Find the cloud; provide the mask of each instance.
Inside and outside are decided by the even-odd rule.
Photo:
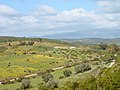
[[[16,10],[6,5],[0,4],[0,15],[17,15],[18,13]]]
[[[57,12],[54,8],[44,5],[40,6],[39,4],[36,9],[35,9],[33,13],[36,15],[44,15],[42,16],[49,15],[53,15],[57,13]]]
[[[120,13],[120,0],[103,0],[98,2],[101,7],[102,5],[101,11],[103,11],[109,13]]]
[[[99,12],[91,11],[86,11],[85,9],[81,8],[76,8],[69,10],[59,11],[52,7],[43,5],[42,6],[38,6],[32,11],[26,15],[22,15],[22,14],[17,16],[15,15],[16,11],[16,10],[13,9],[6,13],[4,11],[5,16],[4,16],[1,14],[0,15],[0,35],[4,35],[29,36],[37,36],[50,35],[60,33],[79,32],[84,35],[89,35],[93,33],[93,30],[96,31],[95,33],[97,37],[97,34],[101,33],[100,35],[104,33],[105,31],[103,30],[106,30],[108,32],[112,30],[113,33],[113,30],[118,30],[120,27],[120,13],[103,13],[102,11],[98,13]],[[111,4],[111,0],[110,2],[106,1],[99,1],[99,6],[100,4],[102,8],[107,6],[108,8]],[[11,15],[12,16],[7,16],[7,15]],[[0,10],[0,12],[2,12],[2,10]],[[7,8],[6,12],[8,10]],[[4,6],[7,7],[9,6]],[[111,12],[110,10],[109,12]],[[103,34],[102,36],[104,36]]]

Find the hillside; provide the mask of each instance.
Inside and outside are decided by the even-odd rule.
[[[119,79],[118,79],[120,76],[118,72],[119,71],[120,55],[120,47],[114,44],[108,45],[104,47],[104,43],[102,49],[101,46],[97,45],[91,45],[101,42],[109,41],[108,44],[110,41],[107,39],[100,39],[96,38],[86,39],[72,39],[57,40],[53,39],[37,38],[29,38],[9,37],[0,37],[1,42],[0,45],[0,89],[3,90],[88,90],[119,90]],[[120,39],[114,39],[116,40],[110,39],[116,42]],[[100,83],[106,82],[102,87]],[[96,87],[91,85],[97,85],[97,87]],[[89,43],[90,45],[85,45]],[[98,48],[93,48],[96,46]],[[78,43],[78,46],[75,45]],[[110,81],[107,79],[110,78]],[[108,82],[110,86],[107,84]],[[113,73],[114,70],[114,75]]]
[[[109,44],[114,44],[112,43],[120,45],[120,38],[107,39],[97,38],[84,38],[82,39],[62,39],[62,41],[70,42],[70,43],[83,44],[100,44],[101,42]]]

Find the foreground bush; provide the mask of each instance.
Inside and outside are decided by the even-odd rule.
[[[85,76],[81,78],[82,77],[80,77],[75,80],[68,80],[67,82],[64,86],[59,88],[59,90],[120,90],[120,67],[116,66],[115,67],[108,69],[105,68],[101,69],[100,74],[99,72],[99,76],[98,74],[96,78],[93,74],[92,76],[93,72],[85,74]]]
[[[46,86],[48,90],[51,89],[58,88],[58,82],[54,80],[49,80],[46,84]]]
[[[53,80],[50,80],[46,83],[40,83],[39,86],[39,90],[55,90],[53,89],[58,88],[58,82],[52,79]]]
[[[39,86],[39,90],[46,90],[47,89],[44,83],[40,83]]]

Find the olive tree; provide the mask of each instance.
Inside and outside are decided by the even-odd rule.
[[[91,68],[89,64],[83,63],[79,65],[77,65],[75,66],[75,70],[76,74],[81,73],[85,71],[91,70]]]

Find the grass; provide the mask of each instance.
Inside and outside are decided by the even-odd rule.
[[[73,77],[74,75],[74,67],[70,67],[72,68],[67,68],[59,70],[57,70],[51,73],[54,77],[55,80],[58,81],[59,81],[59,86],[60,86],[64,83],[69,79],[69,77],[67,78],[59,79],[60,76],[63,76],[63,71],[67,69],[71,70],[73,72],[72,75]],[[38,90],[39,86],[39,84],[43,82],[43,78],[42,80],[41,76],[37,76],[36,78],[30,78],[31,84],[32,86],[33,87],[28,90]],[[0,89],[2,90],[5,89],[12,90],[16,90],[16,89],[21,87],[21,83],[19,82],[17,82],[13,84],[0,85]]]
[[[67,60],[60,58],[56,58],[47,56],[39,55],[18,55],[20,56],[14,55],[5,55],[7,56],[0,57],[0,73],[1,71],[0,76],[1,76],[0,79],[11,77],[19,76],[25,74],[30,73],[26,71],[30,71],[28,70],[32,71],[35,71],[44,70],[60,66],[64,64]],[[10,62],[10,66],[8,68],[8,66]]]
[[[33,72],[45,71],[45,70],[61,66],[62,66],[69,63],[68,62],[72,61],[72,63],[73,63],[86,60],[90,60],[91,58],[95,58],[102,55],[106,55],[106,56],[99,59],[98,62],[91,62],[89,63],[93,69],[97,68],[98,67],[106,67],[110,64],[101,64],[102,61],[107,59],[112,56],[105,51],[92,49],[89,47],[84,46],[73,49],[56,49],[53,47],[58,46],[66,47],[70,46],[66,43],[64,43],[64,44],[57,41],[53,41],[47,40],[44,39],[44,42],[40,42],[36,41],[36,43],[32,46],[28,45],[22,46],[16,46],[10,47],[3,46],[6,44],[1,42],[2,47],[0,47],[0,79],[3,79],[8,78],[21,76],[32,73]],[[71,81],[71,82],[78,79],[78,77],[82,78],[83,80],[87,76],[92,73],[92,71],[88,71],[84,73],[76,75],[75,76],[75,72],[74,67],[69,67],[71,68],[66,68],[54,71],[55,72],[51,72],[53,75],[55,80],[59,82],[59,87],[60,87],[64,86],[66,82]],[[30,77],[32,88],[28,89],[31,90],[38,90],[39,84],[43,81],[40,75],[35,78]],[[16,90],[16,89],[21,87],[21,83],[20,82],[16,82],[13,84],[0,85],[0,90],[6,89],[11,90]],[[65,70],[68,69],[72,71],[72,73],[70,77],[62,78],[64,79],[59,79],[60,76],[64,76],[63,73],[64,69]],[[19,39],[13,37],[12,40],[14,41],[9,41],[8,38],[6,38],[11,44],[16,45],[19,41]],[[28,54],[30,52],[35,52],[35,54]],[[117,59],[118,63],[120,61],[118,57]],[[25,41],[28,39],[26,38],[23,40]],[[28,42],[30,40],[29,38]],[[65,56],[68,55],[68,57]],[[26,54],[24,54],[25,52]],[[120,58],[120,55],[119,56]],[[96,64],[97,63],[99,64]]]

